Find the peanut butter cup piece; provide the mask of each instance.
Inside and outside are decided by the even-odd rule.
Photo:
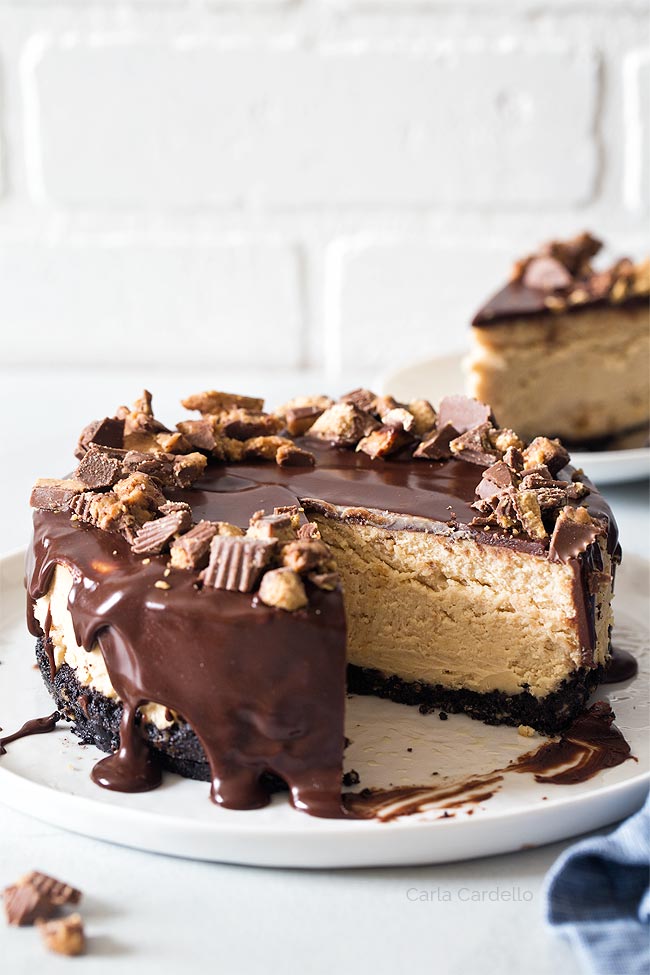
[[[105,531],[120,531],[131,540],[135,537],[137,526],[134,518],[129,517],[124,506],[113,491],[104,493],[96,492],[86,492],[76,495],[70,502],[69,507],[73,521],[79,521]]]
[[[239,408],[259,412],[263,410],[264,403],[263,399],[224,392],[211,390],[191,395],[181,401],[183,406],[189,410],[196,410],[203,414],[218,414]]]
[[[512,491],[511,496],[518,519],[524,531],[532,538],[540,541],[547,538],[547,532],[542,519],[540,505],[535,491]]]
[[[310,428],[310,436],[325,440],[336,446],[353,447],[363,438],[379,427],[378,421],[368,413],[364,411],[351,402],[343,401],[335,404],[324,412]]]
[[[321,396],[301,396],[292,398],[274,410],[274,414],[281,419],[288,432],[291,436],[303,436],[313,423],[324,411],[332,405],[334,401],[329,397],[320,395]]]
[[[207,566],[211,541],[218,531],[218,524],[207,521],[201,521],[186,533],[173,541],[170,546],[171,564],[173,568],[188,570],[202,569]]]
[[[419,444],[414,453],[413,458],[433,460],[451,459],[452,453],[450,447],[450,442],[459,436],[459,432],[451,423],[447,422],[444,425],[437,428]]]
[[[485,466],[491,466],[496,458],[496,451],[491,442],[490,436],[491,428],[487,422],[479,426],[471,428],[450,442],[449,448],[453,456],[469,463]]]
[[[124,444],[124,438],[125,422],[123,418],[113,417],[107,417],[94,421],[86,426],[81,432],[75,452],[76,458],[81,459],[89,447],[91,443],[106,447],[123,448]]]
[[[524,456],[520,448],[509,446],[504,453],[502,459],[512,470],[519,472],[523,470],[524,466]]]
[[[550,512],[557,511],[569,502],[566,489],[559,487],[552,487],[538,487],[535,491],[536,497],[540,508],[542,512]]]
[[[113,489],[116,496],[129,512],[133,514],[136,519],[147,520],[155,515],[160,507],[165,504],[166,500],[156,480],[147,474],[138,471],[117,482]]]
[[[358,388],[340,397],[339,402],[340,403],[353,405],[363,412],[374,412],[375,410],[378,398],[377,394],[366,388]]]
[[[488,499],[494,497],[503,493],[506,489],[518,486],[518,478],[516,472],[511,469],[504,461],[498,461],[489,467],[483,472],[482,478],[475,490],[477,497],[483,499]]]
[[[415,416],[409,411],[403,407],[396,406],[381,416],[382,426],[408,433],[414,432],[416,424]]]
[[[163,452],[167,454],[187,454],[192,450],[192,446],[180,431],[171,431],[157,434],[154,439]]]
[[[277,464],[281,467],[311,467],[315,465],[316,461],[315,457],[312,453],[294,445],[284,444],[277,450],[275,459]]]
[[[37,509],[59,512],[68,511],[72,500],[85,490],[85,486],[79,479],[60,479],[38,478],[33,487],[30,496],[30,506]]]
[[[246,535],[251,538],[270,539],[275,539],[281,542],[293,541],[296,537],[296,532],[293,514],[289,512],[280,512],[267,515],[263,509],[254,513],[250,520]]]
[[[560,512],[556,521],[551,538],[549,549],[549,560],[567,564],[571,558],[576,558],[592,544],[598,536],[604,534],[604,527],[592,518],[586,508],[566,506]]]
[[[473,428],[487,424],[494,426],[494,420],[490,406],[472,398],[461,395],[454,395],[443,398],[439,407],[438,426],[442,429],[448,422],[457,430],[459,436]]]
[[[356,451],[363,452],[373,459],[390,455],[408,443],[410,439],[401,428],[395,427],[382,426],[360,440],[356,447]]]
[[[133,404],[131,408],[124,406],[120,407],[117,412],[117,417],[124,420],[124,441],[123,446],[128,449],[136,449],[148,452],[161,450],[155,438],[157,433],[169,433],[168,428],[154,417],[152,405],[152,395],[146,388],[142,394]]]
[[[45,946],[51,952],[69,957],[78,956],[84,954],[86,949],[86,944],[82,917],[78,914],[73,914],[66,917],[47,921],[38,921],[38,927]]]
[[[406,408],[404,404],[400,403],[391,395],[381,395],[376,397],[375,402],[368,411],[383,421],[384,417],[393,410]]]
[[[289,568],[278,568],[265,573],[262,579],[258,595],[260,600],[266,605],[282,609],[289,612],[294,612],[308,605],[308,600],[303,582],[298,574]]]
[[[304,509],[298,504],[293,505],[275,506],[273,512],[274,515],[285,515],[290,518],[292,527],[295,532],[298,532],[304,517]]]
[[[320,539],[299,539],[288,543],[283,546],[280,557],[283,565],[300,574],[311,572],[322,573],[333,569],[333,560],[330,548]]]
[[[234,409],[220,419],[221,432],[227,437],[243,441],[254,437],[271,436],[279,433],[283,427],[282,419],[274,415],[242,409]]]
[[[69,905],[75,905],[79,903],[82,895],[80,890],[51,876],[38,871],[32,871],[21,879],[21,883],[29,884],[50,900],[54,907]]]
[[[173,463],[174,459],[173,455],[155,454],[138,450],[130,449],[122,454],[122,478],[135,473],[145,474],[149,477],[154,478],[159,485],[170,486],[174,483],[173,474]]]
[[[299,407],[288,408],[284,415],[284,419],[287,431],[293,436],[300,436],[304,435],[323,412],[326,407],[312,406],[303,406]]]
[[[523,282],[526,287],[543,291],[554,291],[570,287],[573,281],[572,276],[564,265],[554,257],[539,257],[533,259],[528,265],[523,277]]]
[[[542,245],[539,250],[539,256],[553,258],[562,264],[573,277],[585,276],[591,272],[591,258],[597,255],[603,247],[602,242],[587,231],[583,232],[567,240],[552,240]]]
[[[200,452],[192,452],[187,454],[177,456],[174,460],[172,469],[174,482],[178,486],[182,488],[188,488],[203,474],[207,465],[207,460]]]
[[[230,591],[251,592],[255,587],[262,573],[269,563],[277,545],[277,540],[246,537],[230,537],[214,536],[211,542],[208,567],[201,572],[200,578],[204,586]]]
[[[241,459],[246,460],[262,460],[275,461],[277,456],[278,450],[283,447],[289,448],[294,446],[293,441],[281,436],[271,435],[273,436],[263,436],[250,438],[242,443],[242,454]]]
[[[4,889],[3,896],[6,919],[9,924],[15,926],[26,926],[33,925],[37,920],[50,917],[55,909],[55,905],[50,898],[36,887],[26,881],[21,881]]]
[[[174,537],[189,529],[191,524],[191,513],[186,510],[173,510],[159,518],[148,522],[139,529],[131,546],[133,553],[143,555],[158,555],[164,551]]]
[[[177,424],[177,428],[191,445],[194,448],[208,452],[212,452],[217,446],[221,437],[220,426],[217,417],[213,416],[205,416],[201,418],[202,419],[182,421]]]
[[[523,452],[524,461],[526,469],[541,465],[546,466],[553,477],[570,462],[570,455],[558,439],[552,440],[545,437],[536,437]]]
[[[496,451],[502,458],[509,450],[524,450],[525,444],[514,431],[508,428],[497,428],[490,431],[489,436],[490,442]]]
[[[75,473],[75,477],[83,483],[85,489],[98,489],[111,487],[122,477],[124,452],[111,450],[91,443]]]
[[[417,437],[424,439],[435,427],[437,418],[437,414],[431,403],[424,399],[412,400],[408,405],[408,410],[413,416],[415,421],[414,432]]]

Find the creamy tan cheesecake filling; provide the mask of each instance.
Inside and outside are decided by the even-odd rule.
[[[348,627],[348,662],[407,680],[484,693],[497,690],[512,695],[527,689],[538,698],[546,696],[586,662],[580,640],[573,567],[536,556],[478,542],[420,532],[392,530],[315,516],[323,537],[333,550],[342,579]],[[611,581],[598,592],[594,664],[603,664],[608,654],[611,592]],[[604,574],[609,575],[612,563],[603,544]]]
[[[101,650],[96,642],[90,649],[82,648],[77,642],[72,617],[68,608],[68,599],[73,583],[72,574],[67,567],[60,564],[56,567],[49,590],[45,595],[35,601],[34,614],[44,632],[49,632],[57,671],[65,663],[73,670],[80,685],[85,688],[92,688],[111,700],[118,700],[117,695],[112,685]],[[170,727],[176,717],[165,707],[155,703],[147,703],[139,709],[145,718],[159,729]],[[47,629],[49,617],[49,631]]]
[[[647,367],[650,350],[650,326],[647,308],[617,306],[588,309],[570,314],[559,313],[511,320],[472,329],[473,349],[466,363],[470,394],[490,404],[502,426],[513,426],[525,440],[541,434],[573,441],[590,440],[617,435],[648,423],[650,415],[650,374]]]
[[[585,650],[580,641],[573,566],[465,538],[451,538],[422,531],[393,530],[314,515],[325,541],[333,548],[343,583],[348,630],[348,662],[359,667],[372,669],[408,681],[487,693],[495,690],[514,695],[526,689],[539,699],[552,692],[585,663]],[[85,649],[78,645],[67,602],[73,581],[69,568],[58,564],[48,593],[35,602],[35,615],[44,630],[48,622],[56,669],[67,663],[83,687],[91,687],[113,701],[117,699],[99,645]],[[593,664],[604,664],[608,653],[612,590],[610,581],[598,591],[596,607],[596,643]],[[176,717],[166,707],[152,702],[140,707],[145,718],[160,729],[171,726]],[[603,543],[603,579],[610,576],[611,561]]]

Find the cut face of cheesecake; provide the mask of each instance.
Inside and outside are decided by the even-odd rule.
[[[580,711],[608,658],[613,574],[619,556],[614,519],[600,494],[568,465],[569,455],[559,442],[537,437],[528,446],[510,429],[498,427],[489,406],[463,397],[447,397],[437,411],[425,400],[405,404],[358,389],[335,403],[324,397],[295,400],[271,414],[262,413],[261,403],[214,392],[197,397],[202,418],[182,421],[175,435],[153,419],[147,398],[103,424],[112,443],[103,445],[101,423],[82,435],[79,468],[69,479],[38,481],[33,492],[35,534],[27,571],[31,630],[38,639],[37,657],[47,685],[80,734],[113,754],[97,767],[96,780],[109,788],[144,787],[142,736],[166,768],[211,782],[214,801],[237,809],[263,805],[278,779],[288,784],[295,807],[320,815],[339,815],[346,689],[431,708],[462,712],[491,723],[524,724],[548,733],[562,728]],[[137,433],[137,449],[130,448],[131,429]]]
[[[563,439],[567,444],[586,447],[626,447],[646,444],[650,414],[650,322],[647,309],[650,290],[650,261],[637,265],[623,259],[607,271],[595,272],[589,261],[602,245],[585,233],[572,241],[546,243],[537,254],[516,263],[511,281],[476,314],[472,329],[472,350],[467,362],[469,387],[473,395],[490,403],[502,423],[515,426],[526,439],[540,434]]]
[[[393,530],[328,518],[316,518],[323,536],[333,549],[343,582],[348,630],[348,662],[351,668],[350,683],[353,690],[390,697],[394,700],[468,713],[490,723],[528,724],[543,731],[554,731],[574,708],[576,700],[590,684],[583,648],[580,617],[576,610],[576,579],[570,566],[549,562],[543,557],[482,544],[472,539],[452,539],[431,533]],[[609,649],[611,583],[605,583],[596,600],[596,636],[592,663],[604,665]],[[610,557],[601,550],[604,572],[611,579]]]

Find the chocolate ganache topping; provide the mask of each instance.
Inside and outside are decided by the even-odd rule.
[[[624,307],[646,305],[650,294],[650,258],[636,264],[628,258],[622,258],[603,270],[593,269],[592,260],[602,249],[602,243],[586,231],[567,241],[554,240],[541,245],[537,252],[515,262],[508,284],[494,295],[477,313],[472,324],[476,327],[482,327],[516,318],[563,313],[573,313],[594,305]]]
[[[40,479],[33,489],[34,537],[27,564],[28,624],[33,635],[48,640],[33,612],[35,601],[49,592],[56,565],[68,566],[73,580],[68,602],[78,644],[87,649],[99,645],[112,684],[121,702],[120,749],[97,764],[92,778],[106,788],[135,792],[156,787],[160,780],[159,761],[138,732],[139,708],[152,701],[183,717],[195,731],[211,768],[213,801],[233,809],[256,808],[269,802],[262,775],[270,771],[287,782],[293,806],[317,816],[345,816],[341,799],[347,623],[335,563],[310,513],[393,528],[470,538],[564,563],[573,570],[585,666],[593,666],[593,601],[602,568],[601,544],[618,560],[617,525],[602,497],[568,462],[569,456],[559,442],[540,437],[528,444],[498,426],[488,406],[462,397],[447,397],[437,411],[424,399],[405,404],[358,389],[335,402],[326,397],[301,397],[268,414],[259,399],[211,391],[184,400],[201,418],[182,421],[173,432],[153,417],[150,394],[85,428],[77,446],[78,468],[68,479]]]

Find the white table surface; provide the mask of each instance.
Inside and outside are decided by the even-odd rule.
[[[576,967],[569,948],[544,927],[543,876],[568,842],[502,856],[449,865],[351,871],[302,871],[258,869],[171,859],[106,844],[62,831],[0,805],[0,888],[30,869],[39,868],[80,887],[84,892],[83,911],[89,936],[90,954],[73,962],[46,954],[34,929],[9,929],[0,920],[0,971],[9,975],[67,972],[114,973],[116,962],[120,975],[209,972],[245,975],[284,970],[329,975],[350,970],[377,975],[401,971],[466,975],[479,969],[533,975]],[[24,546],[29,533],[28,490],[36,476],[60,476],[82,420],[112,412],[117,398],[128,401],[136,396],[144,381],[136,374],[114,372],[45,374],[0,371],[2,549],[7,552]],[[260,376],[160,372],[146,377],[157,396],[162,418],[174,419],[175,395],[211,386],[255,393],[260,389],[275,403],[299,390],[333,389],[322,377]],[[649,556],[648,484],[638,483],[604,490],[618,518],[624,550]]]

